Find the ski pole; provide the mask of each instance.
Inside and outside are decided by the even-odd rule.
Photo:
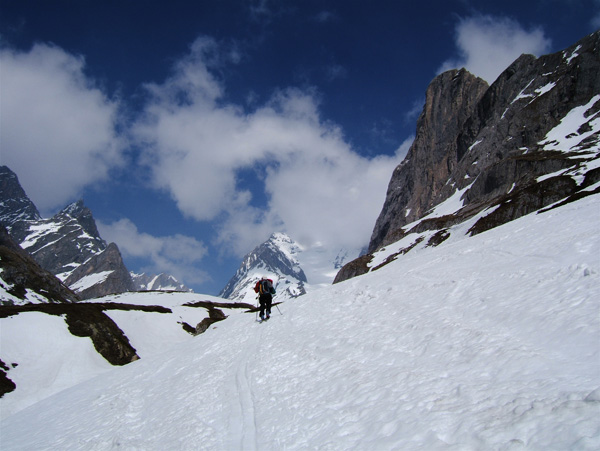
[[[283,315],[281,311],[278,306],[279,305],[275,305],[275,306],[281,315]]]

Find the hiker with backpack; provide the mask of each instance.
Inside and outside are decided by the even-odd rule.
[[[261,321],[265,319],[265,311],[266,313],[266,319],[270,319],[272,301],[272,297],[276,292],[271,279],[262,278],[255,284],[254,291],[259,294],[260,311],[260,315]]]

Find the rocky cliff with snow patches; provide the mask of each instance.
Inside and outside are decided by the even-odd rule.
[[[536,58],[530,55],[523,55],[504,71],[491,86],[463,70],[445,72],[435,78],[427,89],[425,105],[417,123],[416,137],[405,159],[395,170],[389,184],[385,203],[372,233],[368,254],[346,265],[336,276],[336,283],[372,270],[373,254],[390,244],[403,240],[405,244],[394,258],[420,246],[435,246],[449,237],[453,226],[476,216],[481,216],[468,232],[473,235],[505,223],[524,215],[600,192],[597,183],[600,179],[600,32],[596,32],[561,52]]]
[[[19,183],[17,175],[5,166],[0,166],[0,222],[8,231],[15,241],[35,259],[42,267],[62,280],[76,292],[81,299],[88,299],[116,293],[143,290],[165,290],[188,291],[190,290],[170,275],[153,276],[144,274],[131,274],[126,267],[116,243],[107,243],[101,238],[91,211],[81,200],[69,205],[49,219],[43,219]]]

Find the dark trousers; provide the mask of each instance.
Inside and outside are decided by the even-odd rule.
[[[260,309],[260,314],[261,318],[264,317],[265,312],[266,310],[266,314],[270,316],[271,311],[272,299],[272,295],[267,293],[259,295]]]

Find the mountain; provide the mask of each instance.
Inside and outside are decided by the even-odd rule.
[[[25,192],[21,186],[15,173],[5,166],[0,166],[0,223],[11,232],[14,228],[18,228],[19,224],[23,222],[41,220],[41,217],[36,207],[27,196]],[[15,230],[16,235],[22,233]]]
[[[300,246],[284,233],[274,233],[270,238],[245,256],[240,267],[218,296],[227,299],[255,303],[257,296],[253,289],[257,281],[264,277],[272,279],[277,291],[277,300],[281,300],[295,298],[306,293],[305,285],[307,281],[305,274],[298,262],[297,255],[301,250]]]
[[[142,359],[116,369],[90,358],[86,340],[61,333],[61,317],[42,315],[26,319],[25,314],[1,319],[2,358],[15,380],[26,377],[25,362],[41,370],[29,377],[30,387],[40,387],[39,376],[59,378],[65,389],[48,398],[39,393],[36,403],[24,409],[13,407],[19,389],[0,398],[0,412],[5,416],[0,424],[3,449],[322,449],[396,449],[417,450],[477,449],[494,450],[525,449],[599,450],[600,372],[600,239],[600,196],[588,196],[550,211],[527,215],[472,237],[455,232],[439,246],[415,250],[374,272],[311,292],[296,301],[284,303],[267,323],[255,323],[253,314],[235,313],[197,337],[182,333],[175,320],[181,313],[186,322],[193,309],[173,306],[184,293],[130,293],[110,299],[118,302],[171,305],[174,314],[110,311]],[[66,388],[70,376],[84,382]],[[34,320],[37,333],[27,331]],[[76,372],[72,361],[81,358]],[[23,359],[12,360],[19,350]]]
[[[291,299],[331,284],[342,265],[359,255],[360,249],[329,249],[318,243],[310,247],[303,246],[296,242],[284,233],[274,233],[269,239],[244,257],[240,267],[219,295],[224,298],[252,303],[256,301],[256,294],[252,289],[261,277],[267,277],[273,279],[278,291],[277,300]]]
[[[192,290],[177,280],[174,276],[163,273],[158,275],[154,275],[143,273],[140,274],[130,273],[134,284],[135,291],[168,291],[191,292]]]
[[[430,90],[411,152],[392,177],[386,203],[371,238],[370,253],[341,268],[346,280],[308,292],[297,302],[285,302],[267,323],[256,323],[246,304],[224,302],[218,298],[200,299],[194,293],[127,293],[81,302],[46,302],[30,305],[0,305],[0,403],[2,448],[11,449],[387,449],[599,449],[600,375],[600,252],[599,139],[598,32],[553,57],[521,57],[489,88],[463,70],[442,74]],[[274,235],[254,259],[249,258],[238,281],[283,269],[298,275],[304,251],[287,236]],[[0,300],[14,295],[14,282],[21,282],[20,268],[7,283],[3,266]],[[532,79],[503,91],[525,71]],[[467,99],[444,99],[448,90]],[[539,113],[539,126],[527,117]],[[432,167],[412,167],[423,160]],[[503,126],[506,139],[496,141]],[[555,77],[557,71],[571,81]]]
[[[417,123],[416,137],[404,161],[395,169],[389,184],[384,206],[374,227],[369,246],[369,253],[347,264],[336,276],[336,282],[362,274],[374,268],[374,253],[400,240],[405,243],[396,256],[426,245],[436,246],[454,233],[452,227],[478,216],[478,219],[467,232],[472,236],[526,214],[600,192],[597,183],[600,179],[600,76],[600,32],[596,32],[563,51],[538,58],[524,54],[504,71],[491,86],[464,70],[455,70],[444,73],[435,78],[427,89],[425,105]]]
[[[67,303],[76,302],[80,300],[76,294],[51,273],[43,269],[39,265],[30,255],[17,245],[4,227],[0,225],[0,293],[0,305],[16,305],[30,303],[50,302]]]
[[[113,243],[108,244],[100,236],[91,210],[85,206],[82,200],[72,203],[51,218],[44,220],[19,183],[17,175],[5,166],[0,166],[0,224],[4,225],[17,243],[25,250],[45,269],[55,275],[69,286],[83,299],[89,299],[115,293],[134,291],[140,289],[190,291],[185,286],[169,275],[152,276],[136,275],[135,281],[124,263],[117,245]],[[148,288],[151,281],[152,288]]]
[[[123,261],[119,249],[115,243],[110,243],[109,245],[77,267],[64,279],[66,284],[73,288],[83,299],[88,299],[100,297],[105,295],[130,291],[134,291],[135,287],[130,274]]]

